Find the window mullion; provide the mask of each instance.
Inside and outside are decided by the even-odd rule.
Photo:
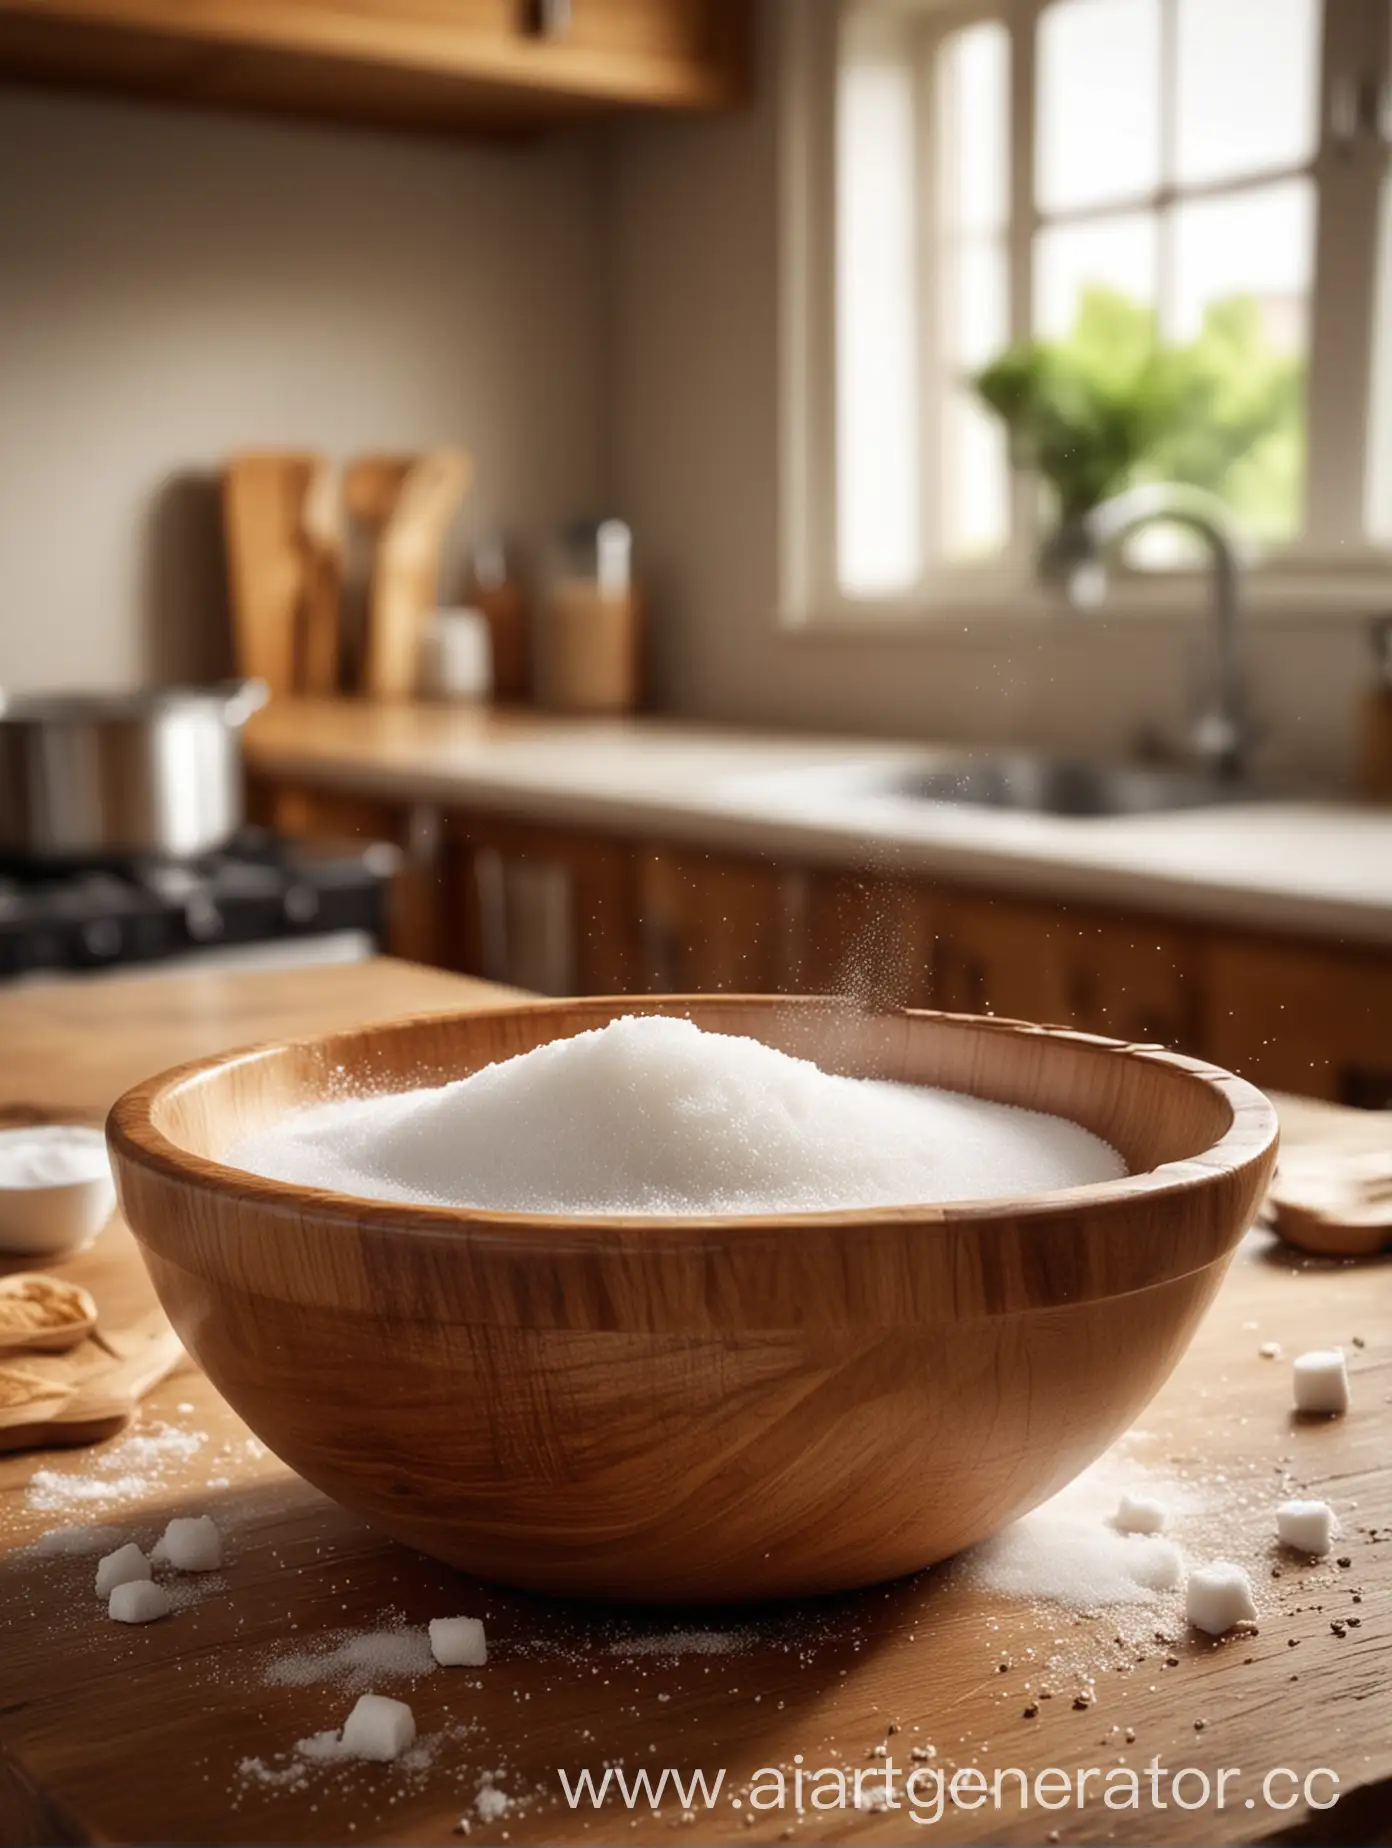
[[[1010,338],[1013,344],[1030,339],[1034,331],[1034,250],[1038,216],[1036,200],[1037,24],[1046,0],[1015,0],[1006,16],[1010,31],[1010,188],[1007,239]],[[1008,558],[1019,567],[1027,567],[1038,542],[1039,500],[1037,485],[1027,472],[1012,470]]]
[[[1313,170],[1317,188],[1317,223],[1307,389],[1306,545],[1323,553],[1363,543],[1375,327],[1379,208],[1385,155],[1375,135],[1362,132],[1350,144],[1336,138],[1333,128],[1337,100],[1349,84],[1357,86],[1387,70],[1386,9],[1369,8],[1362,0],[1325,0],[1319,148]]]

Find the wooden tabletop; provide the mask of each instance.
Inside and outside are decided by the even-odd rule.
[[[191,1366],[154,1391],[134,1432],[99,1450],[20,1456],[0,1462],[0,1841],[443,1843],[469,1836],[483,1842],[806,1840],[1100,1841],[1387,1840],[1392,1816],[1392,1445],[1392,1267],[1300,1261],[1259,1232],[1246,1243],[1198,1337],[1127,1447],[1132,1459],[1211,1495],[1218,1511],[1195,1522],[1208,1552],[1230,1551],[1253,1567],[1263,1614],[1257,1635],[1215,1642],[1120,1607],[1089,1616],[982,1592],[957,1568],[856,1595],[770,1611],[643,1613],[553,1603],[480,1585],[373,1535],[269,1457]],[[380,961],[354,968],[38,987],[0,995],[0,1106],[92,1117],[134,1078],[218,1046],[404,1012],[485,1004],[497,991],[444,975]],[[490,1664],[373,1683],[412,1704],[425,1745],[407,1765],[316,1764],[294,1757],[295,1741],[342,1722],[355,1688],[314,1679],[313,1655],[350,1633],[461,1614],[486,1618]],[[108,1623],[91,1591],[93,1560],[33,1548],[51,1530],[97,1521],[148,1544],[174,1513],[211,1512],[227,1534],[227,1565],[167,1621],[131,1630]],[[959,1807],[922,1831],[900,1810],[792,1808],[797,1753],[807,1774],[835,1767],[873,1803],[885,1771],[983,1772],[1084,1773],[1085,1806],[1020,1809],[1008,1777],[1004,1809]],[[725,1773],[717,1805],[686,1812],[668,1785],[658,1806],[567,1807],[558,1776],[605,1769]],[[1349,1350],[1355,1402],[1345,1420],[1304,1424],[1291,1418],[1288,1366],[1258,1353],[1271,1340],[1292,1351],[1339,1342]],[[1298,1489],[1333,1501],[1345,1529],[1335,1557],[1311,1566],[1268,1543],[1275,1500]],[[1123,1762],[1166,1799],[1175,1769],[1194,1768],[1180,1796],[1227,1769],[1226,1807],[1105,1809],[1102,1778]],[[128,1234],[116,1225],[78,1265],[100,1300],[149,1288]],[[1368,1139],[1377,1120],[1284,1102],[1287,1140]],[[1264,1799],[1265,1774],[1326,1769],[1340,1778],[1337,1807],[1318,1811],[1280,1774]],[[511,1800],[500,1817],[481,1816],[477,1793],[488,1780]],[[766,1767],[784,1774],[786,1807],[757,1808],[777,1787]]]

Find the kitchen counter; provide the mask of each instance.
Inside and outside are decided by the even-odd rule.
[[[1213,1544],[1273,1563],[1258,1573],[1259,1634],[1217,1642],[1184,1632],[1134,1634],[1122,1610],[1086,1618],[981,1592],[950,1568],[853,1596],[741,1613],[624,1613],[509,1594],[472,1582],[373,1534],[267,1455],[204,1379],[188,1364],[147,1399],[139,1430],[179,1434],[136,1468],[111,1446],[0,1461],[0,1840],[14,1844],[99,1841],[440,1843],[469,1834],[482,1843],[687,1840],[905,1841],[920,1834],[899,1812],[755,1810],[751,1799],[760,1766],[898,1767],[1064,1769],[1073,1777],[1090,1766],[1240,1767],[1225,1808],[1104,1810],[1095,1777],[1085,1809],[961,1809],[924,1840],[1385,1840],[1392,1776],[1385,1693],[1392,1680],[1392,1265],[1304,1263],[1257,1233],[1248,1239],[1191,1348],[1128,1442],[1129,1456],[1233,1496]],[[166,1064],[266,1034],[309,1033],[403,1011],[487,1005],[500,992],[458,977],[382,962],[272,974],[198,974],[0,993],[0,1100],[10,1121],[60,1113],[93,1118],[129,1083]],[[486,1617],[490,1665],[378,1686],[410,1699],[429,1747],[414,1766],[296,1764],[294,1742],[342,1720],[353,1693],[306,1679],[302,1656],[340,1630],[463,1612]],[[107,1623],[91,1595],[92,1560],[26,1552],[46,1530],[86,1520],[118,1524],[148,1543],[174,1513],[212,1512],[228,1536],[226,1568],[168,1621],[129,1630]],[[608,1765],[726,1772],[716,1808],[574,1810],[561,1799],[557,1772]],[[1338,1422],[1293,1419],[1287,1367],[1257,1353],[1265,1341],[1349,1345],[1354,1409]],[[1292,1484],[1333,1501],[1344,1521],[1339,1558],[1308,1565],[1270,1549],[1271,1506]],[[139,1301],[150,1289],[129,1235],[118,1221],[72,1267],[102,1301]],[[1364,1141],[1386,1127],[1374,1118],[1294,1101],[1280,1104],[1287,1141]],[[1337,1773],[1339,1806],[1313,1811],[1278,1778],[1268,1807],[1261,1780],[1274,1768]],[[117,1480],[117,1496],[53,1513],[31,1480],[39,1467],[82,1485]],[[487,1777],[513,1801],[505,1816],[483,1820],[475,1798]]]
[[[320,787],[613,833],[890,873],[934,875],[991,888],[1267,930],[1392,946],[1392,809],[1313,801],[1272,801],[1153,815],[1080,819],[895,799],[872,792],[875,774],[956,755],[921,744],[750,733],[660,720],[571,721],[539,715],[426,705],[278,701],[252,721],[246,733],[247,762],[254,773]]]

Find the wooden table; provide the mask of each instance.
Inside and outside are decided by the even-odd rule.
[[[1258,1635],[1212,1643],[1169,1621],[1162,1641],[1125,1609],[1088,1617],[988,1596],[948,1569],[863,1594],[776,1611],[644,1615],[550,1603],[481,1586],[377,1537],[277,1464],[191,1367],[147,1400],[139,1431],[202,1437],[195,1452],[129,1468],[142,1481],[119,1501],[55,1513],[33,1505],[36,1467],[101,1481],[92,1451],[12,1458],[0,1465],[0,1841],[437,1843],[457,1839],[461,1817],[483,1842],[781,1839],[1230,1841],[1279,1837],[1346,1842],[1392,1839],[1392,1268],[1300,1262],[1253,1234],[1195,1342],[1130,1445],[1135,1458],[1222,1490],[1233,1503],[1214,1539],[1253,1564],[1264,1612]],[[356,968],[32,988],[0,997],[0,1105],[91,1115],[148,1070],[231,1043],[413,1010],[482,1005],[495,990],[441,974],[382,962]],[[294,1742],[340,1722],[353,1697],[343,1686],[286,1682],[286,1664],[335,1632],[463,1612],[486,1617],[491,1663],[377,1686],[410,1700],[428,1747],[418,1766],[296,1766]],[[148,1629],[110,1625],[91,1594],[91,1558],[37,1557],[23,1549],[52,1528],[84,1519],[116,1524],[148,1542],[173,1512],[211,1511],[228,1535],[228,1565],[197,1602]],[[1095,1770],[1084,1807],[1018,1809],[1009,1778],[1004,1810],[959,1808],[934,1827],[914,1827],[908,1811],[755,1809],[761,1766],[792,1774],[801,1751],[806,1775],[827,1766],[882,1788],[884,1771],[984,1771]],[[717,1807],[684,1816],[669,1787],[659,1807],[567,1808],[557,1776],[606,1766],[726,1773]],[[1337,1423],[1297,1424],[1289,1413],[1288,1367],[1257,1352],[1270,1339],[1291,1351],[1337,1342],[1349,1348],[1355,1406]],[[1309,1566],[1270,1550],[1271,1508],[1290,1482],[1333,1500],[1345,1523],[1337,1558]],[[1226,1809],[1104,1809],[1101,1776],[1124,1760],[1150,1789],[1148,1765],[1195,1769],[1182,1794],[1231,1767]],[[1335,1809],[1268,1808],[1261,1795],[1267,1770],[1336,1771],[1342,1793]],[[1282,1108],[1288,1139],[1371,1138],[1384,1124],[1292,1101]],[[114,1226],[96,1247],[97,1292],[147,1288],[128,1233]],[[475,1797],[487,1773],[513,1801],[505,1816],[483,1821]],[[707,1638],[656,1653],[649,1638],[684,1628]]]

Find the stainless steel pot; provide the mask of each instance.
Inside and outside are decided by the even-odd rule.
[[[0,853],[43,861],[108,858],[128,855],[190,857],[222,847],[240,826],[244,814],[239,731],[245,720],[265,703],[269,692],[262,681],[244,680],[207,688],[172,688],[121,694],[44,695],[0,700]]]

